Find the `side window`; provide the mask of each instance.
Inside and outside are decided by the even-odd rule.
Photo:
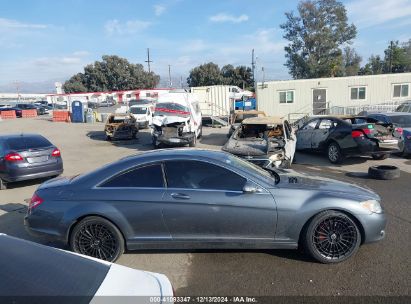
[[[231,171],[216,165],[199,161],[168,161],[166,164],[166,174],[168,186],[170,188],[202,189],[215,190],[238,191],[242,191],[243,187],[246,183],[246,179]]]
[[[322,120],[321,121],[319,125],[319,129],[330,129],[336,126],[338,124],[332,120],[328,119],[324,119]]]
[[[318,122],[318,118],[317,120],[314,120],[307,123],[302,129],[303,130],[310,130],[315,129],[316,126]]]
[[[99,186],[104,188],[107,187],[127,187],[150,188],[164,188],[164,182],[162,169],[160,164],[156,164],[132,169],[126,172],[113,177]]]

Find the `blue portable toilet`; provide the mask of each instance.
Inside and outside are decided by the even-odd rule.
[[[72,116],[71,121],[74,123],[83,123],[84,121],[84,110],[83,103],[80,101],[76,100],[72,102]]]

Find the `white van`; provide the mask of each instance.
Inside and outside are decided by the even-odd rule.
[[[152,125],[152,142],[155,148],[159,147],[161,144],[172,145],[188,145],[193,148],[196,145],[197,139],[201,137],[202,133],[202,117],[197,94],[191,93],[173,92],[160,96],[156,105]]]
[[[152,125],[154,109],[154,105],[146,103],[148,104],[142,104],[130,106],[129,111],[132,115],[133,114],[140,129],[141,128],[147,128],[151,125]]]

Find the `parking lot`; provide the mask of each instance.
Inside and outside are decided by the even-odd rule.
[[[270,295],[283,296],[287,295],[314,296],[320,295],[383,296],[410,295],[410,257],[411,210],[409,205],[411,194],[411,160],[393,156],[385,160],[377,161],[367,157],[348,158],[342,165],[331,165],[326,158],[320,155],[304,153],[297,153],[292,169],[335,178],[367,186],[379,194],[388,217],[387,236],[384,241],[362,247],[357,255],[345,262],[334,265],[325,265],[314,262],[297,251],[282,250],[264,251],[204,251],[130,252],[122,256],[118,263],[134,268],[163,273],[171,280],[177,295],[218,295],[235,296],[240,295],[259,296]],[[106,142],[102,123],[84,124],[54,123],[45,118],[8,120],[0,122],[0,134],[28,132],[39,133],[46,137],[61,150],[64,163],[64,175],[69,176],[84,173],[128,155],[151,149],[151,138],[149,129],[140,131],[136,140]],[[33,238],[26,233],[23,224],[23,218],[26,211],[27,201],[42,181],[36,180],[12,185],[6,190],[0,192],[0,232],[38,242],[48,243],[43,240]],[[218,128],[204,127],[203,136],[196,147],[220,150],[227,139],[228,128]],[[365,174],[370,166],[376,164],[396,164],[401,170],[401,178],[390,181],[369,179]]]

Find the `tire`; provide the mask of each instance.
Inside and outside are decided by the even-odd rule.
[[[382,160],[387,159],[389,155],[387,154],[372,154],[372,158],[375,160]]]
[[[355,254],[358,250],[361,243],[361,234],[357,225],[349,216],[341,212],[329,210],[317,214],[309,223],[303,234],[304,239],[303,240],[304,249],[309,253],[309,255],[319,262],[328,264],[331,263],[338,263],[346,260]]]
[[[109,221],[103,218],[96,216],[91,216],[85,218],[75,225],[70,235],[70,249],[74,252],[86,255],[111,262],[115,262],[123,253],[125,248],[124,239],[119,229]]]
[[[189,143],[189,147],[195,147],[196,145],[196,136],[194,136],[192,141]]]
[[[334,164],[338,164],[342,162],[344,158],[340,148],[338,144],[334,142],[332,142],[328,145],[327,150],[327,156],[330,162]]]
[[[279,168],[286,169],[292,168],[291,167],[291,165],[289,160],[283,160],[279,166]]]
[[[0,180],[0,190],[6,190],[7,189],[7,185],[6,182],[1,179]]]
[[[202,138],[202,125],[200,125],[200,129],[199,133],[197,137],[198,139]]]
[[[385,165],[381,165],[379,166],[373,166],[369,167],[368,171],[368,175],[373,178],[377,179],[386,180],[391,180],[396,179],[400,177],[400,170],[398,167],[394,166]]]
[[[106,138],[107,141],[111,141],[112,139],[112,137],[107,135]]]

